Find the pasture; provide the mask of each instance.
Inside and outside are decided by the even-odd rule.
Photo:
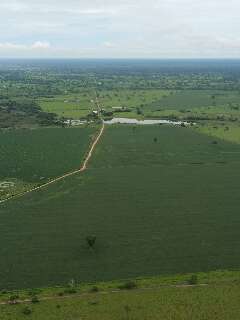
[[[224,122],[226,123],[209,123],[198,125],[196,129],[198,131],[206,134],[210,136],[219,138],[228,141],[240,144],[240,124],[238,123],[228,123]]]
[[[169,277],[159,277],[133,280],[137,287],[130,290],[119,289],[119,286],[124,285],[124,282],[110,282],[82,285],[75,285],[71,294],[68,286],[55,288],[38,289],[25,291],[4,293],[0,294],[0,298],[1,302],[8,301],[9,297],[16,295],[21,299],[30,299],[36,295],[40,302],[36,303],[26,302],[22,304],[12,305],[0,305],[1,320],[5,320],[26,319],[26,317],[37,320],[66,320],[64,319],[72,320],[84,318],[88,320],[103,319],[115,320],[130,319],[158,319],[162,320],[187,319],[204,319],[208,320],[217,319],[225,320],[232,319],[239,319],[240,313],[238,297],[240,292],[239,281],[239,272],[219,272],[217,273],[197,274],[195,275],[202,286],[189,287],[187,284],[192,275],[175,276]],[[179,287],[175,287],[176,283]]]
[[[45,112],[56,113],[60,117],[79,119],[87,115],[93,109],[95,109],[94,103],[92,101],[93,98],[90,96],[88,92],[81,92],[78,94],[64,95],[48,98],[41,98],[37,101],[41,107]]]
[[[0,131],[0,186],[0,199],[13,194],[21,192],[35,185],[42,184],[69,171],[75,170],[80,167],[83,158],[88,149],[92,137],[97,129],[93,126],[81,128],[52,128],[28,129],[6,130]]]
[[[108,126],[103,137],[96,149],[88,170],[82,174],[70,177],[45,189],[1,205],[0,239],[1,243],[0,254],[6,258],[0,260],[1,288],[21,288],[61,284],[73,279],[79,282],[94,281],[166,274],[237,268],[240,263],[238,248],[240,244],[239,229],[240,225],[239,208],[240,202],[238,194],[239,186],[239,160],[240,146],[196,132],[192,129],[163,126],[137,126]],[[93,250],[87,246],[86,237],[90,235],[95,235],[97,239]]]

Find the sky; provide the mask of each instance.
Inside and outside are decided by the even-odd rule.
[[[240,5],[240,0],[114,0],[0,0],[0,57],[17,58],[163,58],[240,58],[240,21],[239,17]]]

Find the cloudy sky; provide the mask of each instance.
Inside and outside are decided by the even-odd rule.
[[[120,58],[222,58],[228,57],[240,58],[240,0],[234,0],[108,0],[0,0],[0,57],[44,57],[103,58],[107,57]]]

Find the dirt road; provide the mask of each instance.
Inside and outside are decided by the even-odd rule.
[[[97,145],[100,139],[103,134],[105,127],[104,123],[103,122],[100,131],[96,137],[91,145],[90,149],[83,163],[79,169],[65,174],[59,177],[55,178],[48,182],[37,187],[31,189],[22,193],[15,195],[1,201],[0,200],[0,204],[17,198],[22,197],[27,194],[37,191],[46,187],[54,183],[64,179],[68,177],[82,172],[86,170],[89,162],[91,158],[95,148]]]

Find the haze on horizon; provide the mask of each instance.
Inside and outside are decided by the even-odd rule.
[[[89,1],[81,0],[0,0],[0,25],[2,31],[0,37],[0,57],[15,58],[240,58],[240,21],[239,16],[240,4],[238,0],[142,0],[122,0],[118,1],[110,0],[93,0]]]

